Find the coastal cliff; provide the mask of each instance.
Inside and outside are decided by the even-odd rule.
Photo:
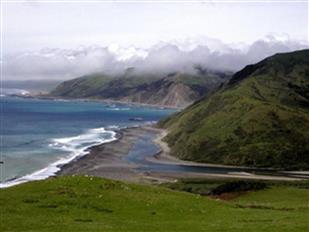
[[[150,74],[139,75],[128,72],[121,76],[111,76],[103,74],[96,74],[85,76],[61,83],[49,94],[54,97],[77,98],[84,98],[110,100],[132,103],[136,103],[158,105],[168,107],[179,107],[184,108],[217,88],[223,83],[230,79],[231,73],[209,71],[205,71],[202,73],[198,73],[194,75],[190,74],[176,72],[162,77]]]

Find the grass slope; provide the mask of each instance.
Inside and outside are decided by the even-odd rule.
[[[165,139],[171,147],[172,154],[184,159],[205,162],[264,167],[274,167],[290,169],[309,169],[309,58],[309,50],[304,50],[291,53],[279,54],[268,58],[254,65],[248,66],[233,76],[228,85],[209,97],[201,100],[179,113],[159,123],[159,126],[168,128],[170,132]]]
[[[76,177],[67,177],[51,178],[47,180],[28,183],[6,189],[1,189],[0,193],[1,215],[0,231],[122,231],[235,231],[239,232],[264,231],[309,231],[308,219],[309,214],[308,201],[308,189],[285,186],[269,188],[261,191],[248,193],[229,202],[221,201],[188,193],[174,191],[161,187],[147,186],[130,184],[92,177]]]

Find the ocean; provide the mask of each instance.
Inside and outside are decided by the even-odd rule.
[[[44,179],[55,174],[61,165],[69,162],[79,156],[87,155],[87,148],[102,143],[109,142],[115,140],[116,131],[122,128],[137,126],[143,124],[151,124],[175,112],[176,110],[126,104],[110,104],[92,101],[70,100],[46,100],[3,96],[1,98],[1,157],[0,155],[1,180],[0,187],[5,187],[32,180]]]

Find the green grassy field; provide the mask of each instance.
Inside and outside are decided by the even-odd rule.
[[[74,177],[51,178],[47,180],[28,183],[6,189],[0,189],[0,200],[1,222],[0,231],[123,231],[247,231],[309,231],[309,207],[308,203],[309,197],[309,191],[306,186],[272,185],[263,190],[249,192],[229,201],[225,201],[190,193],[173,190],[164,187],[130,184],[92,177]]]

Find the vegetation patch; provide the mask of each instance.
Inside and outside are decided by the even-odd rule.
[[[36,199],[24,199],[23,202],[26,203],[30,203],[30,204],[34,203],[38,203],[40,201]]]
[[[94,206],[93,209],[94,209],[98,212],[111,213],[113,213],[113,210],[105,208]]]
[[[47,204],[45,205],[40,205],[37,207],[44,208],[50,208],[51,209],[58,208],[58,205],[54,204]]]
[[[245,208],[258,209],[262,209],[273,210],[286,211],[297,210],[294,208],[278,208],[265,205],[257,205],[253,204],[245,205],[236,204],[235,207],[238,208]]]
[[[309,189],[309,181],[304,180],[302,181],[291,181],[293,182],[285,181],[259,180],[254,180],[220,179],[191,178],[186,179],[180,179],[176,182],[170,183],[165,183],[161,184],[161,185],[169,188],[175,190],[198,194],[202,196],[206,196],[217,197],[224,200],[230,200],[238,197],[248,192],[264,190],[269,188],[280,187],[294,188],[305,189]]]
[[[232,181],[234,182],[229,182],[222,184],[210,191],[209,195],[215,196],[219,196],[226,193],[244,192],[249,191],[256,191],[264,189],[267,187],[266,183],[261,182],[247,181]]]
[[[77,218],[79,219],[75,219],[74,221],[79,222],[93,222],[93,220],[91,219],[83,219]]]

